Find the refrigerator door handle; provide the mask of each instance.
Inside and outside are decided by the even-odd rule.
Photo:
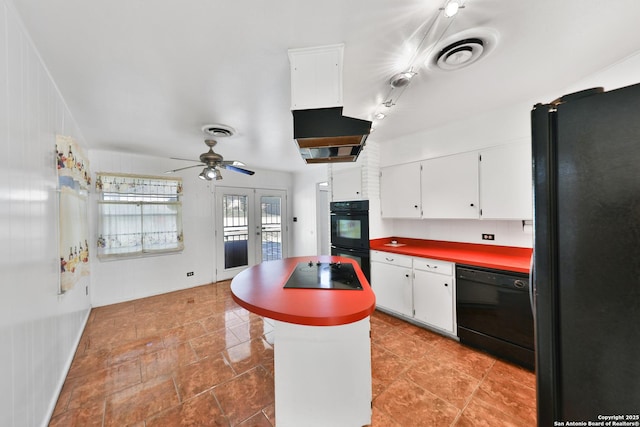
[[[534,266],[535,250],[533,250],[530,262],[529,284],[529,296],[530,304],[532,311],[535,317],[534,299],[533,294],[533,289],[535,285],[534,277]]]

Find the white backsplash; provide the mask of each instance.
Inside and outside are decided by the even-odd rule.
[[[398,237],[405,237],[421,239],[451,241],[458,242],[520,247],[532,247],[533,237],[530,227],[523,227],[522,221],[487,220],[403,220],[383,220],[383,222],[388,223],[392,230],[391,234]],[[495,241],[482,240],[482,234],[494,234]]]

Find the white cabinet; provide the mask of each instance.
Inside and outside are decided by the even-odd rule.
[[[415,319],[455,335],[455,303],[453,269],[453,264],[441,261],[414,258],[414,281],[413,285],[414,307],[414,315]]]
[[[532,176],[531,153],[529,144],[508,144],[506,145],[411,163],[382,168],[380,190],[382,216],[386,218],[474,219],[492,219],[519,220],[532,218]]]
[[[417,162],[381,168],[380,182],[381,204],[381,214],[383,218],[420,218],[421,214],[421,164]]]
[[[362,200],[362,183],[361,170],[360,166],[355,168],[333,170],[331,177],[332,201],[339,201]]]
[[[455,295],[454,264],[450,262],[416,257],[411,257],[380,251],[371,251],[371,285],[376,297],[376,306],[395,315],[416,321],[455,336]]]
[[[412,259],[410,257],[377,251],[371,251],[371,285],[376,297],[376,306],[407,316],[412,316]]]
[[[289,49],[288,53],[290,62],[291,82],[291,110],[297,110],[343,106],[343,82],[342,77],[344,44],[305,48]]]
[[[531,151],[529,144],[512,144],[481,151],[480,171],[480,203],[483,219],[531,219],[533,214],[532,203],[532,174]]]
[[[422,218],[428,218],[469,219],[478,218],[479,213],[478,192],[478,152],[469,152],[455,155],[431,159],[424,161],[422,169]]]

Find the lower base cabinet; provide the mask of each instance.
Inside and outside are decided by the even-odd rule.
[[[412,262],[411,257],[376,251],[372,251],[377,253],[375,257],[372,252],[371,263],[371,268],[372,288],[376,296],[376,306],[407,316],[413,316],[412,293]],[[375,280],[375,287],[373,284]]]
[[[376,297],[376,303],[377,307],[396,315],[425,325],[451,335],[456,335],[455,314],[455,297],[454,264],[449,262],[416,257],[411,257],[380,251],[371,251],[371,285]]]

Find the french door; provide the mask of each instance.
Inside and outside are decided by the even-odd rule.
[[[216,280],[222,280],[230,278],[246,268],[264,261],[275,260],[286,257],[287,228],[286,223],[286,192],[282,190],[272,190],[226,187],[216,187],[216,261],[217,269]]]

